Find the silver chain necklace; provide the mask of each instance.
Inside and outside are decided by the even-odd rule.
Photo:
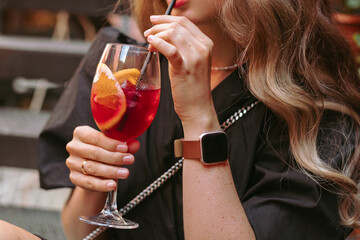
[[[152,183],[147,187],[143,190],[134,198],[122,208],[118,211],[122,216],[126,214],[147,197],[157,189],[183,167],[183,158],[180,159],[164,173]],[[224,131],[245,115],[248,111],[255,107],[259,103],[259,99],[249,105],[238,110],[231,116],[225,121],[221,125],[221,129]],[[92,240],[94,239],[107,229],[107,227],[98,227],[82,240]]]
[[[230,66],[220,67],[211,67],[211,70],[214,71],[224,71],[233,70],[239,67],[239,64],[236,63]]]

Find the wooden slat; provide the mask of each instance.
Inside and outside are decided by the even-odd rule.
[[[0,35],[0,49],[18,50],[36,52],[43,52],[60,53],[67,54],[84,55],[88,50],[90,43],[82,41],[77,41],[73,40],[69,41],[64,41],[54,40],[47,38],[34,37],[18,36]]]
[[[1,155],[0,162],[0,166],[17,167],[21,168],[25,168],[38,169],[38,162],[37,160],[38,156],[37,147],[38,149],[37,143],[37,139],[35,138],[14,136],[0,135],[0,151]]]
[[[48,112],[44,112],[36,113],[15,108],[0,108],[0,166],[28,168],[36,169],[38,166],[37,157],[38,159],[38,152],[37,140],[39,135],[50,115]]]
[[[17,37],[10,37],[0,36],[0,79],[13,79],[16,77],[20,76],[28,78],[45,78],[52,82],[62,83],[66,81],[71,77],[90,45],[90,43],[82,42],[64,42],[41,39]]]
[[[0,107],[0,135],[17,136],[22,136],[32,138],[37,138],[45,125],[50,115],[50,112],[33,112],[25,109],[21,109],[10,107]]]
[[[64,10],[74,14],[82,14],[90,16],[105,16],[108,12],[112,10],[113,7],[117,0],[55,0],[8,0],[4,2],[6,3],[2,3],[2,8],[25,9],[25,10],[32,9],[44,9],[54,11]]]

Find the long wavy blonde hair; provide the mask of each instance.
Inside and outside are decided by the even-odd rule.
[[[238,45],[239,53],[239,62],[247,62],[248,74],[247,82],[251,93],[260,100],[275,113],[286,121],[288,130],[291,150],[298,167],[320,184],[325,182],[337,187],[333,190],[338,195],[341,224],[354,228],[360,228],[360,98],[360,84],[353,56],[347,43],[339,32],[332,18],[332,9],[330,0],[224,0],[223,7],[219,11],[219,21]],[[345,136],[342,145],[351,144],[351,148],[341,146],[338,139],[330,138],[326,140],[327,144],[336,145],[344,159],[341,167],[337,167],[328,159],[321,159],[319,152],[319,136],[320,123],[325,109],[339,112],[351,122],[347,121],[347,132],[338,126],[343,135],[349,134],[349,129],[354,137],[350,142],[349,136]],[[165,0],[152,1],[146,0],[135,0],[131,6],[132,13],[137,21],[141,31],[150,28],[149,16],[153,14],[164,14],[167,5]]]

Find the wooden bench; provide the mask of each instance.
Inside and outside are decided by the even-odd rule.
[[[49,117],[49,112],[43,112],[37,113],[26,110],[15,108],[4,107],[0,109],[0,165],[5,166],[27,168],[38,168],[37,155],[37,139],[41,131]]]
[[[35,80],[38,79],[45,79],[60,86],[70,79],[90,45],[90,41],[74,40],[69,40],[65,41],[55,40],[50,37],[8,35],[4,34],[3,29],[2,14],[8,10],[47,10],[56,12],[65,11],[71,14],[78,14],[82,16],[91,16],[104,17],[104,22],[106,15],[113,7],[117,0],[30,0],[2,0],[0,6],[0,81],[12,81],[19,77]],[[42,111],[38,112],[34,112],[27,109],[23,109],[6,106],[0,106],[0,166],[6,166],[36,169],[38,167],[37,158],[37,139],[48,118],[51,113]]]
[[[32,37],[17,37],[0,35],[0,79],[13,79],[19,76],[30,78],[45,78],[52,82],[63,83],[69,79],[78,65],[81,59],[87,51],[90,45],[88,42],[74,41],[59,41],[48,39]]]
[[[12,79],[18,76],[29,78],[45,78],[50,81],[59,82],[64,82],[70,78],[89,46],[89,42],[76,40],[64,41],[58,41],[51,38],[32,36],[30,37],[5,35],[1,30],[3,25],[0,21],[0,79]],[[100,16],[105,17],[111,10],[116,2],[116,0],[63,0],[59,1],[55,0],[5,0],[0,2],[0,20],[3,13],[7,10],[47,10],[56,12],[65,11],[71,14],[76,14],[84,16]]]

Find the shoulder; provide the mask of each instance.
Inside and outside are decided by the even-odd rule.
[[[136,40],[133,39],[129,37],[117,29],[112,27],[105,27],[101,29],[100,29],[91,45],[87,54],[88,55],[93,53],[94,52],[98,52],[100,49],[101,53],[103,49],[107,43],[116,43],[133,44],[137,44]]]
[[[107,43],[112,43],[135,44],[139,44],[137,41],[129,37],[117,29],[113,27],[105,27],[100,29],[96,36],[96,37],[90,46],[88,51],[83,60],[84,67],[85,73],[92,77],[95,73],[96,67],[105,47]]]
[[[106,42],[116,42],[128,44],[136,44],[137,42],[137,41],[131,38],[117,29],[118,28],[110,27],[103,27],[105,28],[101,28],[98,33],[94,42],[98,41],[97,40],[97,39],[101,39]]]

